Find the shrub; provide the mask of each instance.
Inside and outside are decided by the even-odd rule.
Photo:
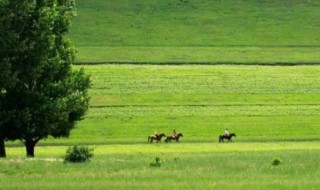
[[[72,162],[77,163],[89,161],[93,156],[93,149],[91,149],[85,146],[72,146],[74,147],[69,147],[66,152],[66,155],[64,161],[67,162]]]
[[[283,161],[279,158],[274,158],[272,164],[273,166],[277,166],[281,164],[282,162]]]
[[[150,167],[161,167],[162,162],[161,161],[159,157],[156,157],[154,161],[150,163]]]

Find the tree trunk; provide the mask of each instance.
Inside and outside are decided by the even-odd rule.
[[[0,136],[0,156],[1,158],[5,158],[6,156],[5,143],[4,138]]]
[[[33,140],[27,140],[26,139],[25,144],[26,149],[27,157],[34,157],[34,148],[36,144],[37,143]]]

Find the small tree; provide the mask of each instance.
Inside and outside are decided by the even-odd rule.
[[[161,161],[159,157],[156,157],[154,161],[149,164],[150,167],[161,167],[162,162]]]
[[[90,85],[90,80],[83,70],[72,70],[71,66],[74,61],[74,56],[75,52],[69,41],[65,38],[65,34],[68,32],[72,17],[75,15],[74,6],[74,0],[1,0],[1,9],[0,32],[1,38],[0,49],[7,49],[1,53],[7,56],[6,60],[10,66],[10,71],[16,78],[15,85],[6,87],[1,106],[7,112],[3,115],[10,115],[8,120],[2,124],[0,133],[7,139],[13,140],[18,139],[22,140],[26,147],[27,156],[34,157],[34,148],[38,141],[49,136],[58,137],[66,137],[75,126],[76,121],[80,120],[88,108],[88,102],[89,100],[87,91]]]
[[[85,146],[73,146],[68,148],[66,154],[64,161],[67,162],[72,162],[77,163],[86,162],[90,160],[93,156],[93,149],[91,149]]]
[[[283,161],[279,158],[274,158],[272,162],[273,167],[274,166],[277,166],[281,164],[282,162]]]

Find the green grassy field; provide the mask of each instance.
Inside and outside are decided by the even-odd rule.
[[[201,66],[197,65],[181,66],[119,65],[100,65],[98,66],[84,66],[85,70],[92,76],[92,82],[90,108],[84,120],[78,123],[77,128],[72,131],[69,139],[62,139],[41,141],[42,144],[70,144],[80,143],[85,144],[126,143],[146,143],[148,135],[153,134],[155,129],[170,135],[174,129],[185,134],[181,142],[217,142],[217,137],[227,128],[232,132],[238,133],[234,141],[270,141],[319,140],[320,127],[319,122],[320,98],[319,79],[320,66],[275,67],[269,66]]]
[[[319,0],[302,1],[298,0],[237,0],[212,1],[206,0],[107,0],[76,0],[78,15],[75,19],[69,36],[78,50],[77,63],[84,64],[85,71],[91,75],[92,81],[90,107],[86,116],[76,126],[69,138],[41,140],[36,147],[34,159],[26,158],[23,145],[19,142],[6,142],[8,158],[0,159],[0,189],[12,190],[31,189],[138,189],[246,189],[262,190],[277,189],[320,189],[319,177],[320,135],[320,76],[320,49]],[[79,144],[88,145],[94,149],[94,157],[91,162],[83,164],[65,164],[63,158],[68,146]],[[147,136],[157,130],[171,135],[173,128],[184,134],[180,143],[147,143]],[[218,143],[218,136],[226,129],[237,134],[232,143]],[[149,165],[158,156],[163,162],[160,168]],[[271,166],[272,160],[278,156],[283,162],[278,166]],[[98,65],[88,63],[123,63]],[[274,65],[300,65],[296,66],[278,66]]]
[[[248,63],[253,64],[262,63],[266,64],[287,63],[320,63],[319,53],[320,43],[319,33],[320,27],[317,21],[320,16],[319,8],[320,4],[319,0],[301,1],[297,0],[271,1],[241,0],[235,2],[231,0],[219,1],[197,0],[156,0],[152,1],[146,0],[133,1],[129,0],[111,0],[107,1],[95,0],[88,1],[78,0],[77,5],[78,15],[75,19],[71,31],[70,38],[76,46],[79,52],[77,62],[118,62],[167,63]]]
[[[92,82],[90,108],[83,121],[79,122],[69,139],[49,139],[41,141],[36,148],[36,159],[26,159],[24,149],[16,142],[7,144],[8,159],[0,159],[0,182],[3,189],[148,189],[166,189],[174,185],[176,189],[319,189],[320,168],[318,162],[320,152],[319,101],[320,66],[237,66],[219,65],[215,66],[195,65],[172,66],[168,65],[92,65],[83,67],[92,77]],[[94,148],[94,158],[89,164],[64,164],[63,159],[67,146],[76,144],[84,144]],[[185,134],[180,143],[149,144],[146,137],[156,129],[170,134],[174,129]],[[227,126],[231,132],[236,132],[237,136],[232,143],[218,143],[218,138]],[[164,161],[160,169],[148,166],[157,157]],[[279,167],[272,166],[271,162],[277,156],[284,161]]]
[[[320,155],[319,142],[301,142],[297,143],[291,142],[276,143],[230,143],[226,144],[198,143],[126,145],[99,145],[93,146],[95,155],[91,162],[84,164],[64,164],[62,160],[66,147],[38,147],[38,158],[28,159],[18,157],[24,152],[23,148],[10,148],[7,152],[11,155],[8,159],[0,160],[0,175],[1,189],[9,190],[14,189],[151,189],[166,189],[170,188],[179,189],[288,189],[319,189],[320,185],[319,181],[320,173],[318,159]],[[150,167],[149,165],[158,156],[162,162],[161,167]],[[282,164],[278,166],[272,166],[272,162],[275,157],[282,159]]]

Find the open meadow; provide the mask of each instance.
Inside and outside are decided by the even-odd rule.
[[[65,164],[62,160],[66,147],[62,146],[56,147],[38,147],[37,158],[29,159],[16,157],[24,153],[22,148],[11,148],[8,152],[11,156],[4,160],[0,160],[0,175],[1,189],[84,189],[166,189],[170,188],[179,189],[265,189],[277,189],[281,190],[288,189],[320,189],[320,170],[318,160],[320,153],[320,142],[287,142],[265,143],[226,143],[222,144],[210,143],[148,144],[132,145],[94,145],[95,155],[91,162],[84,164]],[[157,157],[161,159],[161,167],[150,167],[150,163]],[[274,158],[280,158],[283,162],[276,167],[271,164]]]
[[[17,143],[8,143],[7,159],[0,160],[1,189],[166,189],[172,186],[177,189],[319,189],[320,170],[318,160],[320,154],[319,129],[319,80],[320,66],[296,66],[292,67],[274,66],[229,66],[225,65],[211,66],[187,65],[183,66],[131,65],[92,65],[83,67],[92,77],[90,109],[84,120],[79,123],[68,139],[49,139],[40,142],[36,149],[36,158],[30,159],[24,158],[24,148]],[[65,164],[63,160],[67,146],[81,144],[94,148],[94,157],[91,162],[84,164]],[[184,134],[180,143],[147,143],[147,136],[153,133],[155,129],[171,134],[173,128]],[[218,143],[218,135],[223,133],[225,127],[237,134],[232,143]],[[151,167],[150,164],[158,157],[161,161],[161,167]],[[280,158],[283,162],[278,166],[272,166],[273,158]]]
[[[206,142],[217,142],[219,134],[223,133],[225,128],[229,128],[229,131],[237,133],[236,141],[309,140],[319,140],[320,126],[319,122],[320,110],[319,66],[274,67],[270,66],[197,66],[193,65],[181,66],[116,65],[85,66],[86,71],[91,74],[93,82],[90,92],[91,98],[89,111],[84,120],[79,123],[79,128],[74,130],[69,141],[100,143],[121,143],[146,143],[148,135],[153,134],[155,130],[169,134],[175,129],[179,132],[183,132],[185,137],[181,141]]]
[[[35,149],[35,158],[26,158],[22,142],[6,142],[7,158],[0,159],[0,189],[11,190],[42,189],[50,190],[95,189],[135,190],[152,189],[201,189],[286,190],[299,189],[320,190],[320,85],[320,38],[319,34],[320,0],[301,1],[297,0],[225,0],[221,1],[201,0],[76,0],[77,16],[68,35],[78,51],[74,70],[82,68],[91,76],[90,103],[88,112],[67,138],[40,140]],[[63,163],[67,148],[73,145],[84,145],[94,149],[94,157],[90,162],[79,164]],[[148,137],[156,131],[171,135],[173,130],[184,134],[179,143],[148,143]],[[218,136],[224,133],[225,128],[236,134],[232,142],[218,143]],[[282,161],[279,165],[271,165],[277,157]],[[153,165],[156,158],[160,159],[160,167]]]

